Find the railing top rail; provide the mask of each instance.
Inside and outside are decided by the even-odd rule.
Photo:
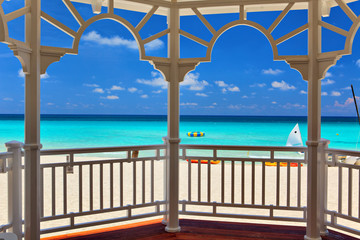
[[[53,155],[74,154],[78,154],[93,153],[114,152],[128,151],[137,150],[149,150],[164,149],[166,148],[164,144],[160,144],[158,145],[146,145],[132,146],[112,147],[105,147],[89,148],[85,148],[55,149],[41,150],[41,154],[42,156],[47,155]]]
[[[336,154],[340,155],[355,156],[360,157],[360,151],[349,150],[337,149],[327,148],[329,149],[325,149],[325,152],[328,153]]]
[[[12,157],[13,155],[13,153],[9,152],[1,152],[0,154],[0,158]]]
[[[260,151],[288,151],[293,152],[291,151],[298,152],[302,152],[307,150],[307,147],[299,147],[279,146],[247,146],[227,145],[201,145],[185,144],[181,144],[179,149],[202,149],[207,150],[205,149],[212,150],[244,150],[249,151],[247,150]]]

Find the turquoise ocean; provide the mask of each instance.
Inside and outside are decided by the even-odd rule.
[[[93,115],[41,115],[41,141],[44,149],[121,146],[162,144],[162,137],[167,136],[167,116]],[[237,145],[278,146],[285,146],[288,134],[298,122],[304,144],[307,138],[307,117],[302,117],[224,116],[181,116],[180,127],[181,144]],[[352,150],[358,150],[360,127],[356,117],[322,117],[322,138],[330,140],[330,147]],[[5,151],[5,142],[13,140],[24,142],[24,115],[0,115],[0,152]],[[186,132],[199,131],[205,132],[205,137],[188,137]]]

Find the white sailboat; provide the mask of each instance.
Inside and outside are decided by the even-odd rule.
[[[303,142],[302,140],[300,131],[299,126],[297,123],[290,133],[287,140],[286,145],[287,146],[293,146],[297,147],[299,146],[303,146]],[[265,165],[268,166],[277,166],[278,163],[276,162],[265,162]],[[280,162],[280,166],[283,167],[285,167],[289,164],[286,162]],[[290,166],[293,167],[298,167],[298,163],[290,163]],[[303,154],[304,153],[298,152],[299,154]],[[302,167],[302,164],[301,165]]]
[[[303,146],[303,142],[302,140],[300,131],[299,126],[297,123],[290,133],[287,140],[286,145],[287,146]]]

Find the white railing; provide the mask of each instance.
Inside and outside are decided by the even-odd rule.
[[[306,199],[306,177],[305,154],[299,153],[307,150],[302,147],[275,147],[200,145],[181,145],[182,153],[180,157],[183,160],[198,160],[198,163],[185,162],[181,165],[182,171],[180,182],[180,194],[181,214],[190,215],[255,219],[294,221],[305,221]],[[277,163],[276,166],[266,166],[266,163]],[[220,164],[211,164],[211,161],[220,161]],[[208,160],[206,164],[201,164],[201,160]],[[297,167],[291,167],[291,164],[297,164]],[[281,167],[285,162],[287,167]]]
[[[50,150],[41,150],[41,190],[43,197],[43,207],[41,211],[41,234],[60,232],[67,230],[162,215],[166,215],[166,176],[165,171],[166,145],[144,146]],[[224,146],[216,145],[180,145],[180,199],[180,214],[185,215],[255,219],[300,222],[306,221],[307,185],[307,171],[306,156],[307,148],[303,147]],[[340,156],[360,156],[360,152],[331,149],[327,148],[328,141],[321,141],[319,147],[319,188],[320,210],[324,220],[320,223],[322,232],[326,232],[326,226],[332,227],[360,235],[360,167],[342,162]],[[11,231],[22,237],[22,231],[22,164],[21,143],[7,143],[8,152],[0,154],[0,177],[7,187],[2,189],[7,193],[0,196],[1,212],[0,232]],[[275,166],[267,166],[267,163],[276,163]],[[134,151],[139,151],[139,156],[133,155]],[[206,165],[200,162],[207,159]],[[210,162],[219,161],[218,165]],[[197,159],[197,163],[190,162]]]
[[[5,224],[0,226],[0,232],[8,231],[15,233],[20,239],[22,236],[22,208],[23,210],[22,193],[22,156],[21,149],[23,145],[22,143],[14,141],[5,144],[7,148],[8,152],[4,153],[0,153],[0,175],[0,181],[2,184],[0,198],[0,224],[7,222]]]
[[[9,166],[9,162],[13,157],[13,153],[9,153],[5,152],[4,153],[0,153],[0,179],[2,192],[8,192],[9,173],[8,173],[11,169]],[[8,221],[8,214],[9,216],[8,209],[9,208],[8,203],[7,194],[0,194],[0,207],[1,211],[0,216],[1,221],[0,222],[0,232],[4,232],[10,228],[12,227],[12,221]]]
[[[153,145],[149,146],[123,147],[55,150],[41,150],[41,170],[43,182],[43,207],[41,220],[43,224],[42,233],[49,233],[79,228],[111,223],[165,214],[163,210],[165,202],[163,190],[164,186],[163,171],[165,156],[165,145]],[[133,151],[139,151],[139,156],[134,156]]]
[[[360,159],[360,152],[335,149],[325,149],[325,153],[329,156],[326,159],[327,171],[327,197],[325,205],[325,225],[360,235],[360,166],[347,163],[340,159],[344,159],[344,156],[359,157]],[[334,192],[334,185],[336,189]]]

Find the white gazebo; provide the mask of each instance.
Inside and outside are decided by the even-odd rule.
[[[308,107],[307,172],[308,183],[307,194],[306,217],[307,229],[305,239],[314,240],[321,239],[320,235],[327,233],[323,218],[326,212],[322,204],[326,198],[321,194],[320,187],[324,186],[322,168],[325,162],[320,153],[324,144],[321,140],[321,82],[327,70],[343,55],[350,54],[354,37],[360,25],[360,17],[355,14],[351,7],[353,0],[230,0],[226,1],[208,0],[66,0],[62,1],[78,24],[78,28],[68,26],[41,9],[41,0],[25,0],[24,8],[5,14],[1,6],[5,0],[0,0],[0,41],[8,45],[20,61],[26,75],[25,86],[25,142],[23,146],[25,159],[25,240],[40,240],[41,204],[41,175],[40,158],[42,145],[40,139],[40,75],[44,73],[49,65],[60,60],[66,54],[77,54],[81,36],[92,23],[104,19],[111,19],[120,23],[132,33],[139,46],[140,59],[149,62],[162,73],[168,84],[168,132],[165,142],[167,150],[166,184],[167,188],[166,206],[166,231],[173,232],[180,231],[179,220],[179,162],[180,156],[179,119],[179,85],[189,71],[194,70],[199,63],[211,61],[211,53],[217,39],[227,30],[238,25],[245,25],[255,28],[265,35],[272,48],[274,60],[285,61],[293,68],[300,72],[304,80],[308,82]],[[41,45],[41,18],[73,38],[72,48],[51,47]],[[297,10],[308,11],[308,23],[276,39],[273,35],[273,31],[285,18],[288,13]],[[278,45],[305,31],[308,33],[308,55],[279,55]],[[182,17],[190,15],[198,17],[212,35],[210,42],[181,29],[180,24]],[[327,29],[346,38],[343,50],[328,52],[322,52],[321,29]],[[206,55],[195,58],[180,58],[180,35],[206,47]],[[141,36],[140,31],[154,15],[162,15],[167,17],[167,28],[147,38]],[[168,58],[147,55],[145,44],[167,35],[168,37]],[[8,22],[25,15],[25,42],[8,37]],[[326,17],[331,15],[331,8],[339,8],[353,24],[349,30],[342,29],[327,22]],[[278,16],[267,28],[247,18],[247,13],[265,11],[278,11]],[[226,14],[237,13],[239,17],[217,29],[207,20],[207,15]],[[136,26],[114,12],[115,8],[145,13],[143,18]],[[86,21],[74,5],[79,4],[91,4],[94,16]],[[20,228],[16,229],[14,219],[10,229],[21,237],[21,213],[20,215]],[[10,144],[8,147],[10,152],[17,147]]]

